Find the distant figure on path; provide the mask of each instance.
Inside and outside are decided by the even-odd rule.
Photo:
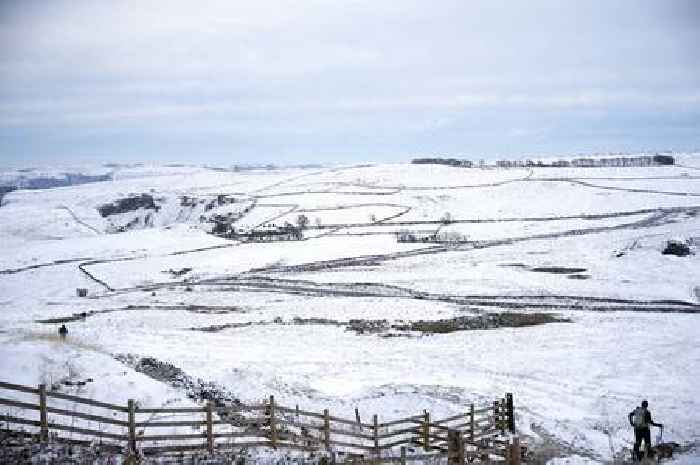
[[[67,328],[64,323],[59,329],[58,331],[61,338],[65,338],[67,336],[68,332]]]
[[[636,407],[631,413],[630,411],[628,418],[631,425],[634,429],[635,439],[635,443],[633,449],[633,460],[637,461],[641,461],[644,456],[648,456],[651,445],[650,425],[656,427],[663,428],[663,424],[655,423],[652,419],[651,413],[647,408],[649,403],[645,400],[643,400],[640,406]],[[644,451],[640,451],[641,441],[645,441],[645,446]]]

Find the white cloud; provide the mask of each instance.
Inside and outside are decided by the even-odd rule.
[[[322,129],[352,123],[358,132],[372,132],[382,118],[395,120],[396,138],[430,127],[430,134],[456,129],[450,137],[459,138],[460,114],[499,111],[503,121],[494,118],[490,124],[512,127],[529,127],[508,122],[509,113],[547,119],[547,112],[566,111],[571,123],[589,109],[648,115],[696,111],[700,100],[700,58],[693,47],[700,42],[700,32],[687,17],[691,3],[675,0],[663,2],[625,0],[611,4],[602,0],[570,3],[547,0],[529,2],[444,0],[438,2],[373,0],[305,0],[216,1],[197,4],[187,1],[127,1],[115,2],[59,1],[45,4],[30,2],[0,12],[0,129],[64,127],[68,130],[147,123],[162,134],[183,121],[206,125],[235,124],[261,130],[296,122],[299,134],[310,133],[309,125]],[[420,148],[443,142],[423,139]]]

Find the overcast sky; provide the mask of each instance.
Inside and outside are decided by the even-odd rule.
[[[435,154],[476,158],[515,155],[700,148],[700,1],[453,1],[365,0],[85,1],[0,0],[0,158],[5,165],[27,165],[65,161],[179,161],[223,164],[270,162],[283,164],[313,162],[400,161],[418,155]]]

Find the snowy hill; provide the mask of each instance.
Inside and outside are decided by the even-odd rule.
[[[579,456],[588,463],[608,463],[632,443],[626,415],[645,397],[668,438],[692,448],[700,445],[696,370],[700,356],[700,154],[675,154],[675,166],[466,168],[440,165],[384,164],[364,166],[229,170],[187,166],[121,166],[99,181],[36,190],[12,177],[16,190],[5,193],[0,210],[0,380],[34,385],[46,380],[93,379],[81,392],[106,401],[122,402],[131,397],[153,406],[165,399],[184,406],[192,402],[181,390],[140,373],[123,360],[149,356],[172,364],[191,376],[218,383],[246,400],[273,394],[284,403],[352,412],[354,407],[392,417],[427,409],[439,417],[461,412],[468,403],[508,391],[516,395],[518,427],[534,448],[546,444],[565,456]],[[530,314],[553,313],[572,322],[478,328],[468,322],[493,314]],[[303,236],[280,239],[271,234],[282,225],[302,225]],[[662,254],[669,240],[681,241],[691,253],[686,256]],[[65,342],[54,337],[59,322],[66,322],[70,332]],[[260,231],[261,240],[236,235],[238,231]],[[88,298],[76,297],[76,288],[88,288]]]

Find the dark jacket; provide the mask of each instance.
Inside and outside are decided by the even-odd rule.
[[[644,426],[638,429],[640,429],[649,428],[649,424],[650,425],[657,427],[662,427],[663,425],[659,423],[655,423],[652,419],[651,412],[647,409],[643,409],[645,410],[644,417],[644,422],[646,426]],[[633,411],[629,413],[628,418],[630,423],[634,428],[633,417],[635,412],[633,409]]]

